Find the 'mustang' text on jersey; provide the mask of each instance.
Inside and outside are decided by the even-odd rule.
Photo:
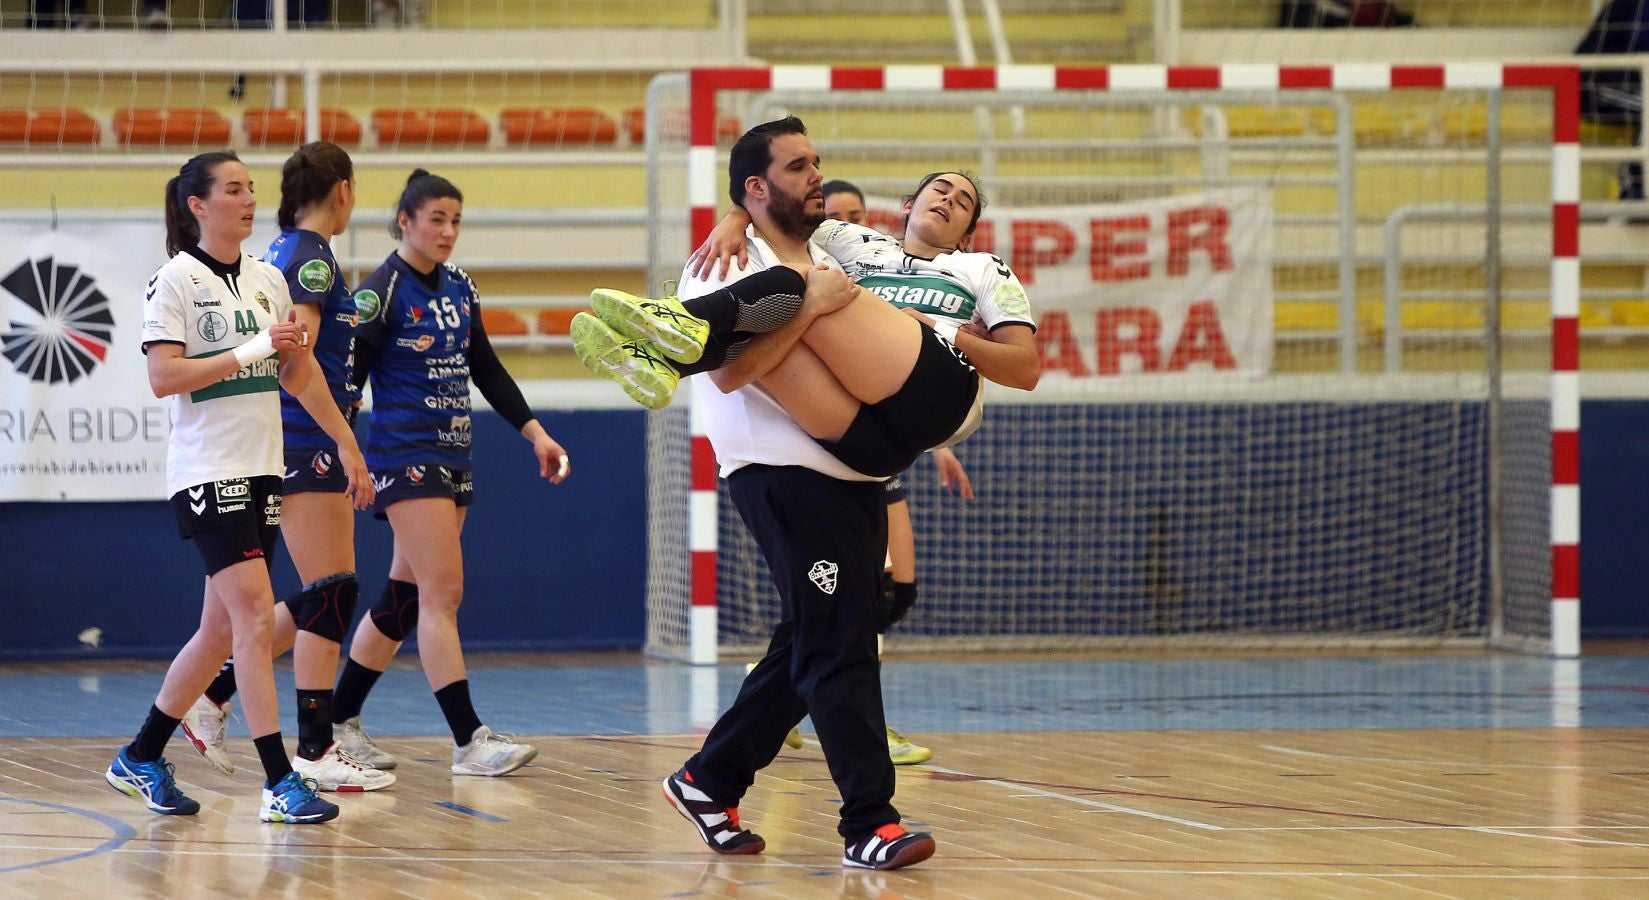
[[[358,321],[357,304],[347,289],[328,241],[316,232],[300,229],[283,231],[271,244],[262,259],[283,272],[294,304],[313,304],[319,307],[319,333],[313,337],[313,352],[321,367],[333,399],[345,417],[361,395],[353,382],[354,344]],[[296,399],[282,390],[281,409],[287,450],[312,450],[335,449],[335,443]],[[374,310],[361,312],[362,318],[370,318]]]
[[[173,396],[167,462],[167,494],[214,481],[284,473],[279,405],[279,360],[273,353],[206,387]],[[228,352],[288,316],[291,304],[284,279],[276,268],[244,254],[239,261],[239,272],[221,275],[189,252],[178,253],[157,271],[146,288],[142,341],[145,347],[157,342],[183,345],[185,357],[202,358]]]
[[[433,288],[394,253],[356,289],[355,300],[362,317],[357,340],[372,345],[376,357],[370,375],[372,390],[372,420],[365,452],[369,468],[380,469],[416,464],[468,467],[471,459],[470,336],[472,316],[478,315],[478,297],[474,284],[462,270],[448,263],[436,267]],[[366,310],[376,308],[376,315],[368,318]]]
[[[974,321],[989,329],[1004,324],[1021,324],[1035,328],[1025,289],[1006,263],[992,254],[957,251],[944,253],[930,260],[906,254],[900,242],[870,228],[829,219],[816,230],[812,238],[840,262],[850,278],[897,307],[914,309],[933,318],[937,332],[951,340],[960,325]]]

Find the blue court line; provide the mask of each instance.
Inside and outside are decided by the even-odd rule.
[[[64,856],[0,868],[0,874],[8,873],[72,861],[113,851],[138,836],[135,829],[118,819],[88,810],[51,803],[4,796],[0,796],[0,801],[18,803],[79,815],[100,822],[110,828],[114,836],[94,848]]]
[[[509,819],[482,812],[478,810],[456,803],[445,801],[435,801],[434,805],[455,811],[487,821],[497,823],[503,823],[509,821]]]

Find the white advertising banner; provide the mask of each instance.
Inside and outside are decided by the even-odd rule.
[[[29,224],[0,222],[0,447],[0,501],[163,499],[170,403],[151,394],[140,344],[145,283],[164,261],[164,229],[160,224],[68,222],[51,231]]]
[[[1245,187],[1121,204],[987,209],[971,249],[994,253],[1008,261],[1027,290],[1038,326],[1037,341],[1046,374],[1086,378],[1197,372],[1252,376],[1270,371],[1273,345],[1272,227],[1269,191]],[[883,209],[872,209],[873,223],[897,232],[902,223]]]

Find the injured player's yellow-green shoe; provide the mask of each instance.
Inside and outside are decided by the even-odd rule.
[[[643,298],[616,289],[598,288],[591,293],[591,303],[598,317],[610,327],[626,338],[642,340],[656,346],[669,358],[681,363],[695,363],[702,357],[709,334],[709,323],[689,313],[677,297],[666,297],[657,299]]]
[[[925,763],[933,757],[932,749],[913,744],[898,732],[888,726],[886,730],[887,741],[891,760],[894,765],[907,765]]]
[[[581,312],[574,316],[570,329],[575,353],[582,364],[592,372],[620,384],[630,397],[648,409],[662,409],[670,403],[680,377],[676,369],[662,357],[660,350],[644,341],[628,340],[595,316]]]

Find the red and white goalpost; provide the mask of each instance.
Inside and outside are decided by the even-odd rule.
[[[1350,110],[1388,102],[1399,109],[1412,92],[1417,103],[1437,103],[1441,113],[1417,114],[1436,134],[1414,138],[1415,149],[1358,146],[1354,170],[1340,169],[1342,177],[1354,171],[1371,183],[1371,192],[1383,176],[1400,186],[1416,180],[1448,180],[1455,169],[1469,170],[1480,146],[1435,124],[1471,105],[1455,98],[1493,96],[1489,110],[1499,110],[1499,98],[1509,92],[1549,105],[1549,145],[1519,148],[1523,164],[1549,155],[1549,334],[1506,339],[1549,344],[1549,372],[1523,371],[1523,382],[1537,376],[1545,384],[1527,391],[1549,409],[1549,443],[1545,448],[1512,438],[1504,449],[1459,464],[1459,471],[1419,489],[1416,501],[1408,506],[1426,521],[1411,529],[1416,541],[1465,521],[1467,529],[1476,512],[1455,510],[1432,518],[1431,508],[1449,506],[1458,496],[1450,484],[1468,485],[1477,503],[1473,466],[1501,471],[1496,455],[1531,463],[1525,470],[1538,471],[1549,453],[1549,482],[1541,489],[1536,475],[1507,475],[1511,490],[1527,493],[1527,504],[1510,503],[1506,515],[1515,519],[1505,528],[1509,537],[1486,542],[1500,549],[1446,564],[1445,569],[1471,571],[1474,566],[1491,567],[1502,557],[1513,557],[1507,564],[1532,556],[1538,539],[1526,535],[1544,530],[1550,570],[1536,564],[1534,578],[1547,580],[1547,609],[1527,611],[1530,624],[1509,627],[1501,599],[1476,590],[1477,599],[1448,601],[1448,611],[1426,617],[1406,618],[1415,604],[1410,594],[1430,596],[1413,582],[1436,582],[1429,550],[1419,550],[1412,559],[1385,560],[1383,538],[1369,538],[1367,551],[1382,561],[1367,564],[1367,572],[1346,572],[1348,557],[1315,560],[1316,548],[1292,538],[1276,541],[1265,553],[1255,545],[1225,556],[1217,549],[1229,510],[1211,505],[1193,527],[1203,529],[1210,548],[1210,582],[1224,584],[1233,565],[1267,566],[1285,573],[1289,579],[1321,580],[1325,585],[1345,579],[1356,604],[1368,599],[1371,611],[1352,616],[1331,609],[1319,622],[1294,596],[1278,599],[1277,591],[1264,586],[1264,576],[1243,576],[1231,602],[1238,609],[1199,612],[1211,624],[1205,630],[1188,624],[1190,605],[1220,604],[1220,591],[1204,587],[1181,547],[1201,542],[1175,531],[1177,520],[1206,495],[1189,491],[1172,501],[1149,507],[1143,500],[1138,507],[1146,511],[1127,522],[1156,523],[1161,540],[1134,554],[1147,562],[1139,579],[1119,574],[1114,585],[1106,572],[1122,572],[1120,563],[1099,566],[1101,574],[1068,578],[1052,592],[1026,574],[1024,580],[1001,586],[1001,596],[975,608],[966,606],[975,592],[972,581],[941,582],[924,574],[924,603],[952,603],[956,596],[959,620],[987,622],[969,636],[985,646],[1015,646],[1027,633],[1035,632],[1030,644],[1060,646],[1085,640],[1140,637],[1108,620],[1084,618],[1132,604],[1132,597],[1150,596],[1152,621],[1164,621],[1163,598],[1187,608],[1172,612],[1172,624],[1145,635],[1148,638],[1198,636],[1207,643],[1267,636],[1289,643],[1293,638],[1329,645],[1381,642],[1387,637],[1417,638],[1422,641],[1464,638],[1492,643],[1519,631],[1523,647],[1576,657],[1579,650],[1579,444],[1578,317],[1580,296],[1579,221],[1578,69],[1571,67],[1464,63],[1439,65],[1350,64],[1333,65],[1122,66],[1076,68],[1038,65],[968,68],[941,66],[823,67],[823,66],[776,66],[770,68],[718,68],[692,71],[681,94],[652,103],[649,123],[653,190],[661,221],[685,200],[690,216],[673,230],[660,224],[654,247],[657,279],[672,277],[689,250],[709,232],[725,194],[725,163],[729,112],[748,114],[746,125],[777,116],[766,113],[787,103],[814,110],[819,105],[857,103],[853,98],[898,98],[914,105],[907,111],[841,113],[840,122],[877,121],[863,136],[849,135],[850,124],[815,125],[815,116],[824,114],[802,112],[825,156],[826,177],[863,177],[867,172],[890,184],[914,181],[923,171],[894,160],[878,168],[878,150],[890,136],[911,145],[907,153],[918,154],[926,137],[917,127],[885,129],[887,120],[911,119],[930,114],[924,107],[946,106],[949,116],[964,122],[964,141],[936,137],[931,157],[943,160],[966,142],[966,129],[992,116],[1004,122],[1011,107],[1015,114],[1037,116],[1038,103],[1066,104],[1045,116],[1050,136],[1039,144],[1036,134],[1019,141],[984,142],[991,147],[991,162],[1009,171],[1009,156],[1021,148],[1028,162],[1011,176],[997,178],[1008,190],[995,192],[988,172],[983,185],[988,195],[1018,192],[1046,205],[1047,185],[1061,177],[1078,186],[1072,196],[1087,196],[1096,173],[1126,154],[1149,154],[1153,139],[1167,149],[1137,159],[1150,160],[1155,168],[1141,166],[1105,176],[1120,185],[1172,182],[1174,152],[1186,142],[1173,136],[1177,120],[1165,131],[1159,104],[1176,102],[1176,94],[1217,105],[1242,100],[1244,107],[1228,106],[1222,116],[1234,123],[1241,116],[1276,116],[1287,110],[1295,95],[1322,98],[1324,108],[1340,103],[1340,118],[1351,122]],[[726,615],[729,602],[758,612],[749,614],[771,620],[770,590],[745,551],[737,562],[728,559],[723,544],[738,536],[736,519],[718,507],[714,453],[695,416],[688,428],[679,409],[656,416],[652,431],[654,472],[649,475],[653,494],[650,511],[655,521],[650,576],[649,651],[694,662],[714,663],[720,648],[749,647],[760,629],[731,633]],[[1343,214],[1352,232],[1337,263],[1308,257],[1284,263],[1293,241],[1279,236],[1278,350],[1272,376],[1245,381],[1233,388],[1228,379],[1215,388],[1194,388],[1193,393],[1208,390],[1227,416],[1239,408],[1276,407],[1284,417],[1302,417],[1308,411],[1306,430],[1341,428],[1339,418],[1324,426],[1325,417],[1347,416],[1365,395],[1397,397],[1377,413],[1383,416],[1401,415],[1423,375],[1392,376],[1359,364],[1354,358],[1362,346],[1383,339],[1378,333],[1352,334],[1349,324],[1325,344],[1328,375],[1308,381],[1333,380],[1344,388],[1336,395],[1318,395],[1297,387],[1312,367],[1305,350],[1307,337],[1294,339],[1283,322],[1283,296],[1310,297],[1312,289],[1326,297],[1337,288],[1342,294],[1338,308],[1343,322],[1369,300],[1354,293],[1357,266],[1372,270],[1375,265],[1353,210]],[[993,489],[1057,476],[1009,468],[1036,454],[1026,449],[1041,433],[1063,434],[1069,417],[1086,415],[1085,406],[1104,407],[1102,415],[1119,415],[1135,393],[1152,404],[1128,429],[1152,427],[1153,422],[1179,434],[1202,413],[1185,405],[1174,390],[1160,396],[1149,378],[1127,381],[1122,394],[1100,387],[1089,397],[1071,384],[1046,379],[1039,394],[1053,394],[1052,399],[1033,396],[1024,404],[993,408],[1025,419],[1007,427],[990,421],[981,434],[993,433],[978,455],[989,482],[989,467],[999,464],[1005,468]],[[1293,507],[1314,518],[1328,509],[1357,504],[1356,497],[1314,500],[1311,486],[1262,483],[1255,493],[1269,501],[1276,493],[1301,492]],[[1332,456],[1314,457],[1306,454],[1332,453],[1333,446],[1361,440],[1329,435],[1320,445],[1328,450],[1288,450],[1297,454],[1277,461],[1277,468],[1298,472],[1343,468]],[[1464,376],[1425,399],[1423,405],[1456,402],[1469,393],[1466,409],[1475,411],[1482,398],[1477,393],[1481,372]],[[1457,241],[1463,255],[1486,242],[1482,220],[1468,222],[1446,236],[1440,229],[1421,240],[1439,245]],[[1418,296],[1445,293],[1471,272],[1471,264],[1438,263],[1438,287],[1404,288]],[[1129,128],[1116,123],[1155,120],[1134,144],[1117,144],[1110,157],[1085,155],[1084,142],[1103,153],[1114,132]],[[1032,519],[988,526],[986,537],[1005,532],[1048,535],[1073,527],[1065,519],[1056,527]],[[1239,139],[1220,151],[1246,154],[1251,172],[1267,166],[1267,143],[1294,138],[1262,138],[1247,149]],[[1280,199],[1299,178],[1282,163],[1254,177],[1268,182]],[[1485,343],[1497,343],[1498,335],[1485,340],[1467,333],[1456,347],[1437,350],[1439,360],[1448,354],[1475,359]],[[995,562],[1032,574],[1050,565],[1036,549]],[[1116,492],[1103,502],[1104,509],[1135,502],[1136,476],[1117,478]],[[947,519],[937,524],[918,522],[919,535],[924,528],[958,534],[957,545],[974,546],[966,535],[970,524]],[[946,547],[924,545],[923,560],[948,574],[959,561],[946,558]],[[1044,627],[1044,607],[1059,606],[1070,627],[1071,642],[1058,639],[1062,626]],[[1087,552],[1107,536],[1046,551],[1061,561]],[[1418,464],[1453,452],[1454,437],[1435,440],[1436,449],[1416,449]],[[688,444],[668,429],[690,430],[691,459],[684,473],[669,457],[681,455]],[[1372,473],[1365,486],[1372,495],[1390,491],[1388,473]],[[1083,138],[1080,123],[1104,114],[1118,118],[1096,127],[1095,136]],[[1094,442],[1112,440],[1117,429],[1103,423],[1073,428],[1091,428]],[[1446,328],[1425,332],[1423,323],[1414,333],[1439,345],[1452,341]],[[936,639],[968,634],[968,626],[934,625]],[[1081,452],[1086,439],[1078,435],[1049,459]],[[1436,158],[1430,169],[1404,168],[1403,156]],[[1250,620],[1242,618],[1253,604],[1270,604],[1268,613]],[[922,609],[913,617],[912,642],[924,636]],[[832,147],[839,143],[855,156],[856,171]],[[1415,279],[1413,264],[1397,263],[1399,278]],[[1354,527],[1321,529],[1322,543]],[[1388,306],[1389,315],[1408,321],[1411,309]],[[1458,439],[1467,443],[1483,436],[1472,425]],[[686,546],[672,545],[669,531],[686,532]],[[1295,281],[1312,277],[1323,283],[1294,291]],[[1532,191],[1524,177],[1509,203]],[[674,485],[685,476],[691,492],[684,498]],[[1280,224],[1293,200],[1278,199]],[[1296,152],[1292,145],[1279,145],[1272,153],[1285,156]],[[1012,263],[1011,250],[999,240],[997,252]],[[1412,442],[1422,448],[1433,439],[1418,432]],[[663,583],[686,576],[685,591]],[[979,437],[961,447],[966,462]],[[1051,146],[1079,148],[1052,157]],[[1202,151],[1202,173],[1210,172],[1207,148]],[[1447,363],[1419,363],[1427,371],[1447,367]],[[748,585],[728,586],[728,571]],[[1037,417],[1059,415],[1059,422],[1050,426]],[[1313,147],[1325,147],[1330,137],[1319,134]],[[1537,516],[1544,505],[1545,523],[1526,521]],[[1105,529],[1106,535],[1119,536],[1116,522]],[[1399,343],[1397,354],[1420,352]],[[1207,426],[1213,435],[1226,426],[1217,422]],[[1459,176],[1463,184],[1482,177],[1470,174]],[[1484,516],[1490,515],[1491,501],[1483,497]],[[1043,507],[1059,503],[1058,498],[1037,501]],[[920,511],[931,501],[917,500],[912,507]],[[1350,124],[1339,127],[1341,137],[1352,133]],[[998,209],[1011,205],[999,197],[993,200]],[[1306,108],[1299,113],[1308,120],[1316,112]],[[1252,598],[1244,600],[1239,590],[1252,590]],[[1483,586],[1497,583],[1498,576],[1484,579]],[[1390,597],[1369,597],[1390,588]],[[1380,587],[1358,586],[1358,578]],[[1137,114],[1128,104],[1139,97]],[[1535,515],[1519,515],[1519,510],[1537,510]],[[1032,289],[1033,308],[1042,310]],[[1297,385],[1273,390],[1268,384]],[[1460,208],[1474,210],[1475,199]],[[1297,203],[1309,212],[1312,202]],[[1373,429],[1387,432],[1403,425]],[[1474,197],[1475,186],[1461,196]],[[1219,491],[1219,479],[1207,491]],[[1362,176],[1364,169],[1374,169],[1374,175]],[[1485,165],[1499,166],[1497,156]],[[1506,171],[1517,174],[1514,161]],[[1322,574],[1310,570],[1322,563]]]

